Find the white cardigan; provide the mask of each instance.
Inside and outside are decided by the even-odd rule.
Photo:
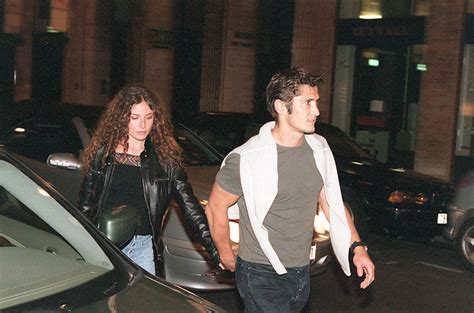
[[[278,182],[277,157],[277,146],[271,132],[276,122],[269,122],[262,126],[258,135],[251,138],[244,144],[229,153],[236,153],[240,155],[240,174],[243,193],[252,229],[263,251],[277,273],[281,275],[287,272],[269,241],[267,228],[262,224],[277,194]],[[304,135],[313,152],[315,161],[324,183],[326,195],[330,210],[330,227],[331,241],[334,252],[345,274],[350,276],[350,269],[348,255],[350,244],[350,231],[344,209],[335,162],[331,151],[325,139],[317,134]],[[237,203],[229,208],[228,213],[230,219],[239,219],[239,211]]]

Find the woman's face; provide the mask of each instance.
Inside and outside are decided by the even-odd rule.
[[[154,120],[154,113],[147,103],[143,101],[139,103],[132,106],[129,124],[128,126],[129,130],[129,136],[130,140],[143,141],[147,138],[152,128]]]

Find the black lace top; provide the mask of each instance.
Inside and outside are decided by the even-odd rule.
[[[140,168],[140,157],[123,153],[114,153],[114,159],[115,163],[111,178],[110,184],[104,200],[104,204],[103,209],[113,208],[114,207],[124,205],[129,205],[137,208],[139,213],[139,222],[136,234],[139,235],[148,235],[152,234],[152,231],[149,219],[148,211],[144,196],[143,186]]]

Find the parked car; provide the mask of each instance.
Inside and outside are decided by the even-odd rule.
[[[443,234],[446,239],[454,242],[456,249],[461,257],[463,263],[469,270],[474,272],[474,171],[471,171],[461,178],[457,184],[455,197],[448,207],[448,223],[444,229]]]
[[[191,119],[183,121],[182,122],[195,132],[223,155],[227,155],[232,149],[244,143],[247,139],[256,134],[262,124],[262,120],[256,118],[252,115],[247,113],[240,113],[234,112],[230,113],[226,112],[203,112]],[[271,120],[268,116],[265,120]]]
[[[364,238],[370,230],[376,232],[389,234],[395,236],[417,236],[430,237],[441,234],[446,215],[446,204],[452,199],[454,192],[453,184],[433,177],[402,168],[393,168],[386,164],[380,162],[371,156],[340,129],[327,123],[316,121],[316,132],[326,138],[333,152],[338,169],[339,176],[344,202],[353,215],[356,226]],[[200,114],[188,122],[191,129],[204,138],[222,153],[226,154],[235,147],[243,143],[250,137],[257,133],[261,125],[270,118],[259,119],[250,114],[240,113],[206,112]]]
[[[17,121],[7,129],[0,130],[0,143],[8,147],[9,151],[37,160],[45,162],[49,154],[59,151],[77,154],[90,142],[90,135],[104,107],[66,104],[59,106],[47,106],[39,109],[37,113],[31,114],[24,118]]]
[[[127,258],[93,225],[66,199],[44,180],[34,173],[28,165],[37,162],[32,160],[10,154],[0,146],[0,312],[110,312],[114,311],[128,312],[224,312],[224,310],[186,290],[155,276],[146,273]],[[46,166],[42,163],[34,166]]]
[[[34,114],[35,109],[41,108],[46,105],[39,101],[31,99],[26,99],[20,101],[8,103],[1,103],[0,108],[0,134],[7,130],[15,124],[20,121],[30,117]]]
[[[73,203],[78,203],[78,196],[80,184],[80,164],[77,158],[81,150],[90,140],[90,132],[95,126],[80,121],[82,114],[66,115],[77,122],[73,123],[65,121],[61,123],[55,123],[41,119],[41,123],[36,123],[32,120],[28,120],[29,125],[23,124],[17,125],[21,132],[21,136],[16,135],[17,130],[12,129],[5,142],[17,152],[43,161],[44,155],[54,154],[49,158],[49,164],[55,167],[46,168],[42,167],[35,168],[38,174],[59,190]],[[159,270],[160,275],[168,281],[184,287],[199,290],[221,290],[235,288],[235,281],[233,275],[227,271],[223,271],[211,265],[211,258],[187,225],[177,205],[173,202],[164,222],[162,234],[160,251],[163,261]],[[188,177],[195,194],[204,206],[207,200],[213,182],[223,158],[215,149],[182,124],[175,123],[175,138],[184,150],[184,162],[187,169]],[[313,243],[317,245],[316,258],[312,261],[311,274],[316,274],[325,270],[327,263],[332,259],[332,252],[327,222],[321,210],[316,219]],[[64,137],[55,141],[56,145],[34,146],[35,141],[47,136],[43,133]],[[231,237],[237,246],[239,237],[238,230],[238,221],[231,221]],[[75,142],[79,143],[74,150],[68,150],[69,146],[62,146],[63,142]],[[74,131],[60,131],[61,125],[70,125]],[[68,154],[56,154],[60,152],[67,152]],[[73,170],[64,170],[71,167]]]

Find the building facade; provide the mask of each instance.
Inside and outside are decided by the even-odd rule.
[[[7,106],[24,99],[33,98],[48,102],[61,102],[103,106],[122,85],[139,81],[158,93],[176,118],[190,118],[199,111],[220,111],[251,112],[262,116],[265,110],[264,89],[273,72],[284,68],[300,66],[323,74],[325,84],[321,89],[320,119],[340,127],[380,160],[445,179],[453,179],[469,167],[473,167],[474,145],[472,126],[474,113],[474,0],[452,0],[448,1],[416,0],[389,1],[385,0],[192,0],[0,0],[1,31],[0,36],[0,105]]]

